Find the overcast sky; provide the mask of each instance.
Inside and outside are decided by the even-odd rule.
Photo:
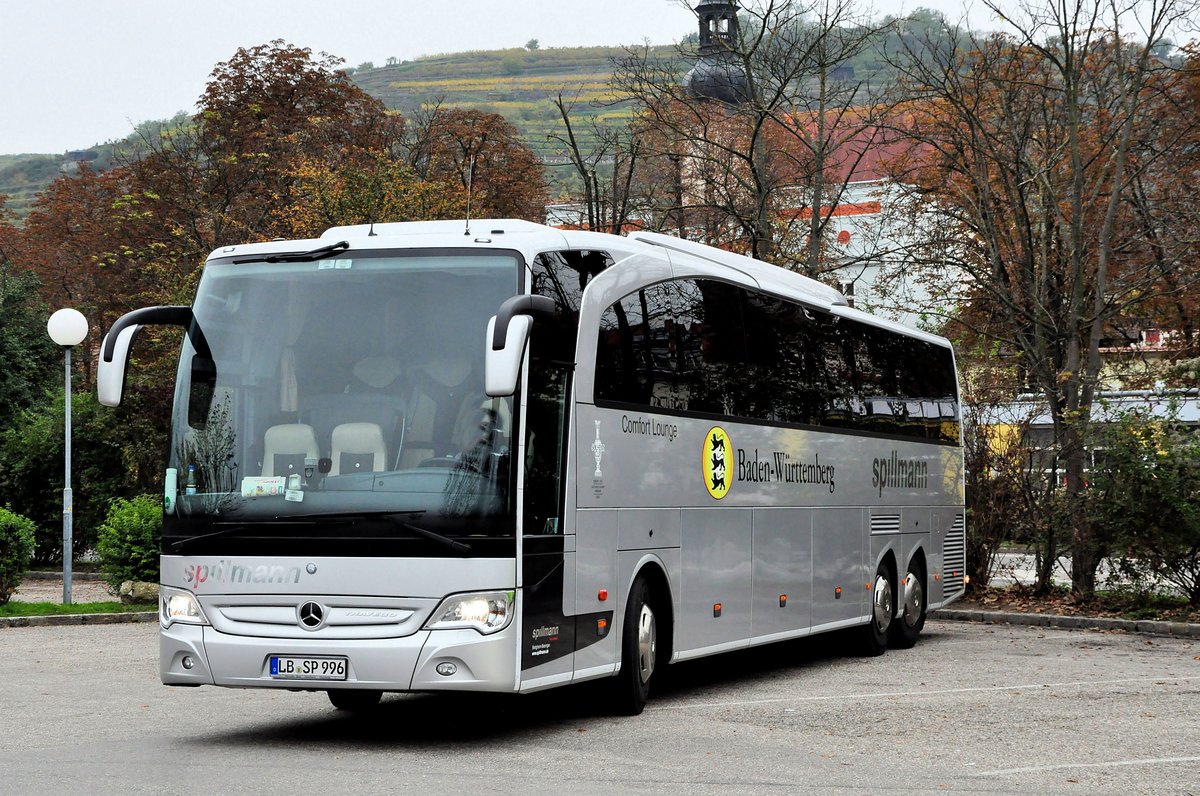
[[[127,136],[138,122],[172,117],[178,111],[192,112],[214,65],[231,57],[238,47],[250,47],[276,39],[342,57],[350,67],[369,60],[380,66],[389,56],[407,60],[428,54],[522,46],[533,37],[544,47],[673,43],[696,28],[695,18],[680,0],[295,0],[0,0],[0,154],[64,152]],[[898,14],[922,6],[942,9],[955,20],[962,16],[962,0],[874,0],[876,12]]]

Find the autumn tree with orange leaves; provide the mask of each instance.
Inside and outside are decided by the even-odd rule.
[[[301,162],[318,163],[331,169],[375,158],[373,153],[388,152],[399,136],[400,118],[389,116],[381,103],[361,90],[338,68],[342,60],[325,55],[315,59],[309,50],[277,42],[237,51],[232,59],[217,65],[201,97],[191,126],[145,141],[125,158],[131,179],[159,197],[156,214],[166,232],[180,242],[192,263],[198,265],[206,254],[218,246],[276,237],[289,226],[281,211],[297,204],[298,166]]]
[[[292,168],[295,180],[293,204],[277,209],[278,227],[285,238],[315,238],[332,226],[441,219],[463,218],[466,210],[466,191],[457,182],[422,180],[402,162],[378,152],[337,167],[318,159],[298,161]]]
[[[436,183],[457,183],[469,201],[471,217],[516,218],[538,221],[543,220],[547,193],[540,162],[513,125],[498,114],[470,109],[444,109],[439,107],[410,121],[410,126],[422,128],[408,133],[405,157],[421,179]]]
[[[909,41],[905,58],[895,60],[913,100],[897,130],[911,141],[919,157],[897,165],[896,183],[908,189],[909,223],[916,233],[905,257],[908,268],[928,275],[936,295],[958,300],[936,306],[958,309],[958,322],[1015,354],[1026,383],[1047,400],[1054,432],[1052,471],[1063,473],[1063,520],[1069,530],[1073,588],[1082,598],[1092,595],[1103,546],[1086,514],[1085,441],[1101,378],[1100,344],[1117,324],[1173,279],[1195,280],[1194,264],[1153,245],[1149,227],[1138,222],[1135,197],[1155,168],[1179,169],[1196,155],[1153,132],[1156,116],[1172,105],[1179,75],[1154,52],[1167,30],[1190,10],[1183,2],[1134,3],[1116,9],[1098,0],[1077,0],[1063,4],[1030,0],[1005,8],[984,0],[1008,25],[1008,33],[981,37],[949,31],[920,47]],[[1194,116],[1181,122],[1189,135],[1194,135]]]

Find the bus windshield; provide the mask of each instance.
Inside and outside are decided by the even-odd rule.
[[[522,261],[511,252],[441,249],[349,251],[308,262],[214,260],[207,264],[194,304],[195,319],[212,357],[185,339],[178,373],[165,499],[164,550],[196,552],[267,550],[295,554],[326,551],[344,555],[387,555],[414,549],[479,554],[481,546],[445,542],[473,538],[489,550],[487,539],[513,538],[514,516],[509,458],[514,398],[487,398],[482,381],[486,324],[502,301],[518,292]]]

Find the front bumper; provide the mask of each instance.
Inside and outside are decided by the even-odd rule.
[[[222,633],[212,627],[176,623],[160,632],[160,678],[166,685],[206,685],[324,690],[335,689],[374,689],[388,691],[484,691],[513,692],[517,687],[515,622],[500,632],[485,636],[471,629],[421,631],[399,638],[335,639],[258,638]],[[341,681],[274,679],[269,674],[269,658],[273,655],[315,656],[341,656],[347,659],[347,680]],[[438,674],[437,666],[451,662],[455,671],[448,675]],[[184,658],[190,658],[191,668],[184,668]]]

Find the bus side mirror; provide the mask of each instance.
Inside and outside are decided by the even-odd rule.
[[[515,393],[525,349],[533,322],[533,318],[525,314],[512,318],[507,328],[503,345],[498,351],[488,344],[485,357],[485,391],[489,397],[501,397],[510,396]],[[489,342],[493,337],[498,317],[492,316],[488,326],[488,336]]]
[[[505,300],[489,322],[485,355],[485,391],[489,397],[503,397],[512,395],[516,390],[521,365],[534,317],[554,318],[556,309],[555,301],[546,296],[520,295]]]
[[[102,351],[112,350],[112,355],[106,358],[102,353],[99,359],[97,370],[97,396],[100,404],[107,406],[120,406],[126,379],[128,355],[134,338],[141,329],[141,325],[131,325],[119,330],[111,330],[105,337],[102,344]]]
[[[184,306],[157,306],[143,308],[129,312],[119,318],[108,331],[103,340],[97,370],[97,392],[99,403],[108,406],[118,406],[121,402],[125,384],[129,352],[134,338],[142,325],[158,324],[179,326],[186,330],[197,356],[211,360],[211,352],[203,333],[197,325],[191,308]]]

